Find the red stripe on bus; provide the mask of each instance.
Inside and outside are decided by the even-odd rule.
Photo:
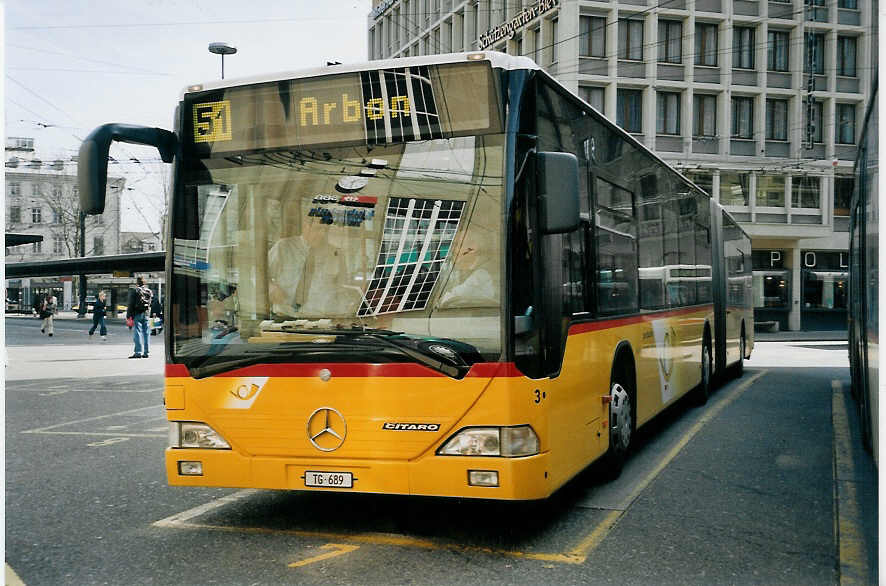
[[[379,377],[444,377],[445,375],[422,365],[410,363],[374,364],[362,363],[301,363],[299,364],[256,364],[215,375],[215,377],[239,377],[258,376],[281,377],[318,377],[321,370],[328,369],[333,377],[352,377],[356,378]],[[465,377],[478,377],[485,378],[522,376],[513,363],[507,362],[491,362],[487,363],[475,363]],[[187,369],[183,364],[166,364],[166,376],[171,378],[178,377],[191,377]]]
[[[708,311],[712,309],[714,305],[710,304],[672,310],[668,310],[659,312],[635,315],[626,317],[595,321],[573,324],[569,329],[570,335],[620,327],[633,324],[652,321],[658,319]]]

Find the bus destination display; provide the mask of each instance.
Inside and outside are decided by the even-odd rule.
[[[233,87],[217,95],[222,99],[203,100],[190,104],[192,124],[191,138],[197,151],[226,152],[256,149],[343,143],[381,144],[440,138],[468,130],[482,132],[493,130],[499,125],[493,109],[477,106],[490,102],[491,77],[489,68],[472,64],[459,64],[445,67],[429,66],[407,67],[284,81],[271,84]]]

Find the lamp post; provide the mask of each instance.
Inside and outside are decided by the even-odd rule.
[[[235,54],[237,51],[236,47],[224,42],[214,42],[209,44],[208,49],[210,53],[221,55],[221,79],[224,79],[224,56],[227,55]]]
[[[78,318],[85,318],[87,311],[86,297],[87,295],[87,278],[85,274],[80,274],[78,282],[78,293],[79,299]],[[82,211],[78,211],[78,229],[80,234],[79,243],[79,248],[78,253],[81,258],[85,257],[85,250],[86,228],[85,224],[86,214]]]

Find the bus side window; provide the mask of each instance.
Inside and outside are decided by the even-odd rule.
[[[599,313],[612,315],[637,311],[637,266],[636,243],[633,202],[633,193],[597,177],[595,184],[596,194],[596,210],[597,297]]]

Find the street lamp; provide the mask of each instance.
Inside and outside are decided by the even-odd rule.
[[[221,79],[224,79],[224,56],[226,55],[235,54],[237,51],[236,47],[224,42],[214,42],[209,44],[208,49],[211,53],[221,55]]]

